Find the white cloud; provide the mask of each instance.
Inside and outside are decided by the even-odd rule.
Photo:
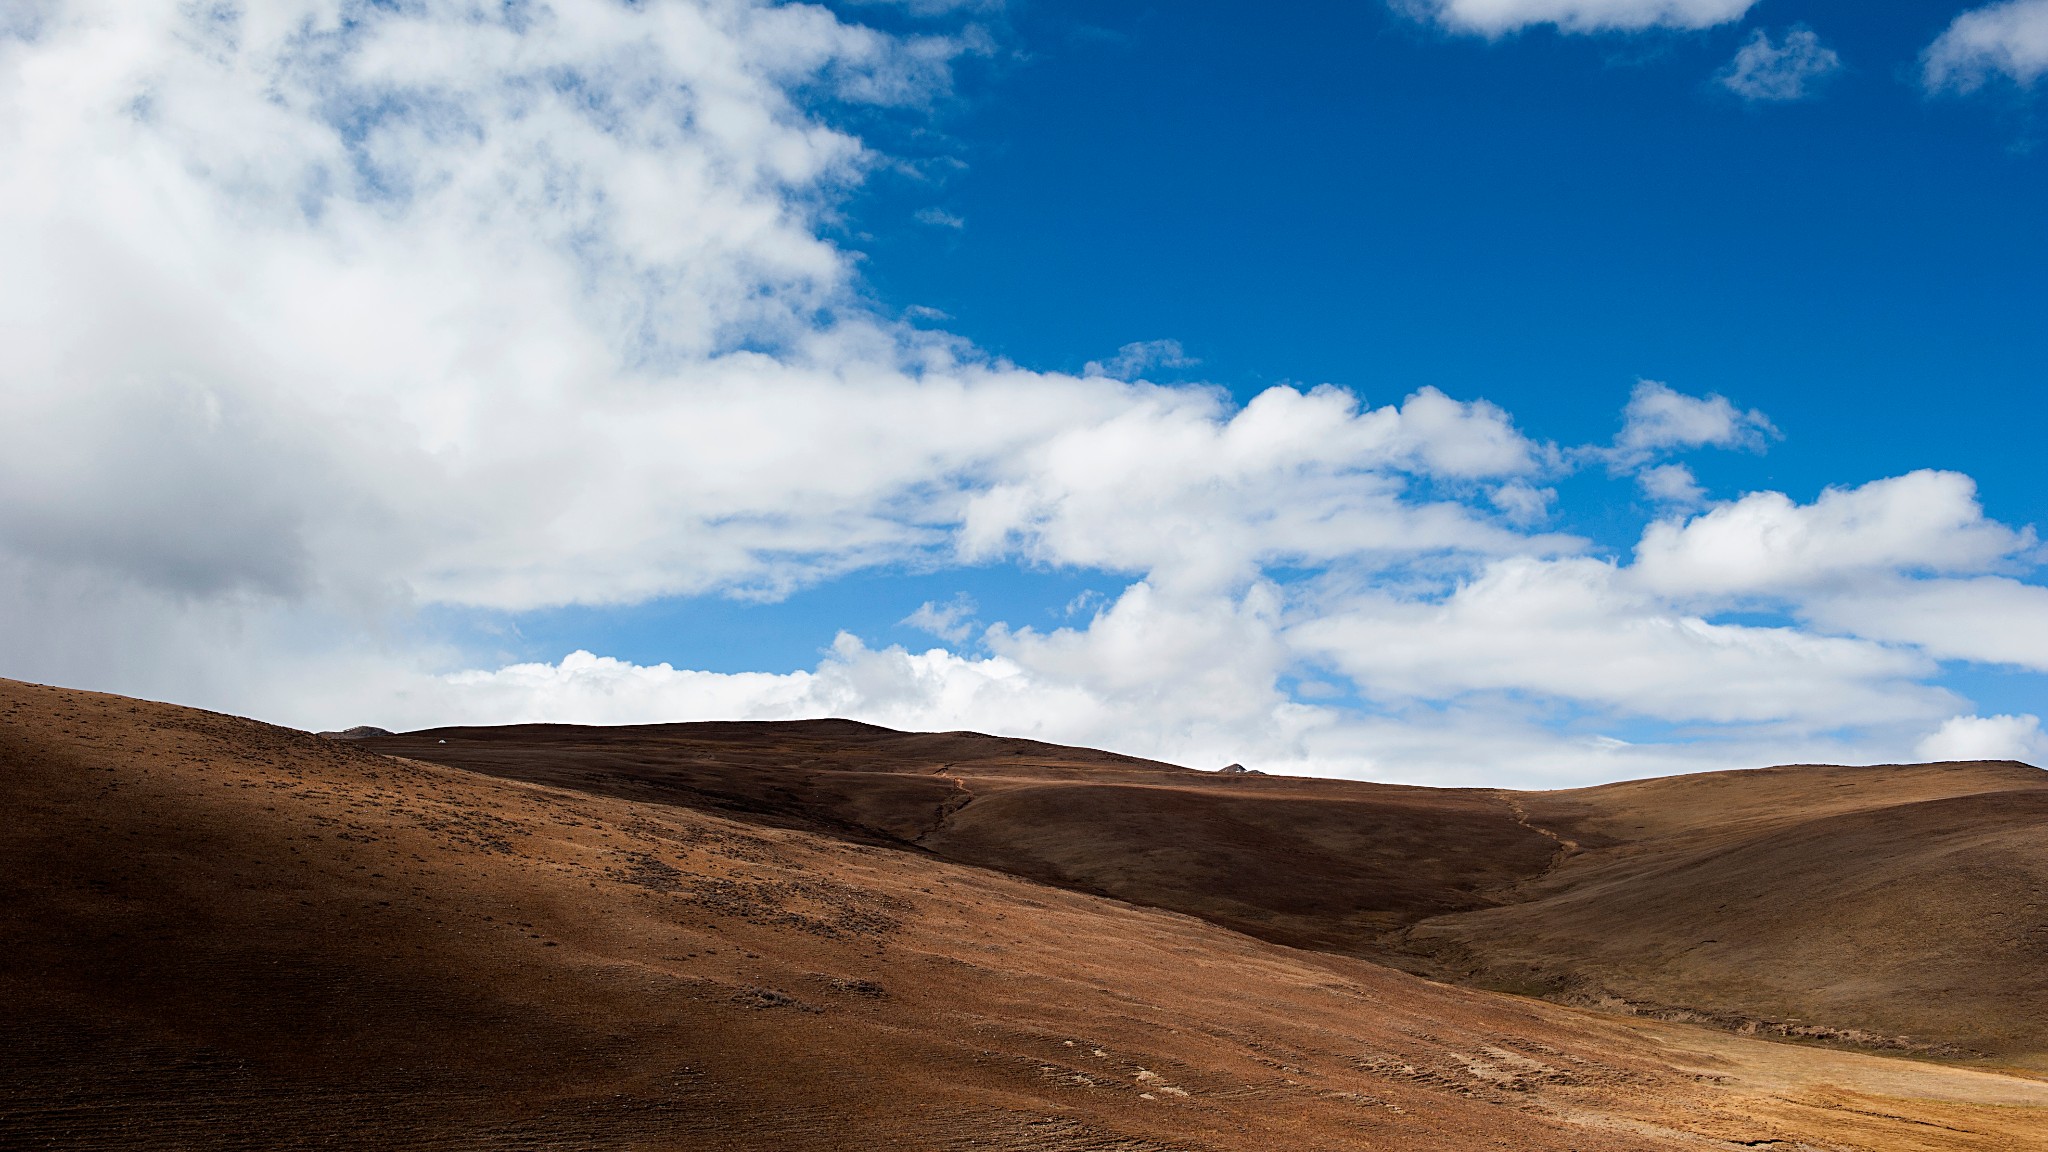
[[[1084,367],[1083,374],[1090,377],[1106,376],[1117,379],[1137,379],[1142,373],[1155,368],[1180,368],[1197,366],[1200,361],[1187,355],[1180,341],[1169,339],[1128,343],[1120,347],[1116,355],[1105,361],[1088,361]]]
[[[1249,533],[1202,562],[1244,579],[1254,556],[1508,546],[1508,538],[1450,504],[1412,506],[1391,473],[1483,477],[1525,473],[1539,454],[1497,409],[1424,391],[1400,408],[1352,414],[1348,393],[1277,390],[1236,414],[1211,394],[1025,372],[988,362],[953,338],[883,324],[853,303],[850,259],[818,236],[819,205],[871,162],[859,142],[802,112],[786,88],[828,82],[846,99],[914,101],[945,86],[945,38],[891,39],[812,9],[723,0],[648,6],[581,0],[481,17],[454,1],[340,16],[330,5],[279,0],[222,16],[167,1],[153,7],[80,4],[6,57],[0,166],[0,313],[17,327],[0,348],[0,546],[47,564],[89,567],[190,596],[236,592],[520,608],[740,589],[769,594],[857,567],[944,554],[964,516],[971,553],[1018,531],[1047,559],[1149,570],[1161,549],[1053,548],[1092,466],[1071,451],[1224,450],[1227,474],[1188,458],[1143,482],[1158,509],[1192,513],[1202,483],[1236,488]],[[1004,501],[1021,502],[1033,524],[990,523]]]
[[[958,645],[973,634],[978,606],[973,597],[963,591],[945,603],[927,601],[899,622]]]
[[[1696,507],[1707,494],[1689,467],[1680,463],[1653,464],[1661,455],[1707,447],[1761,452],[1778,431],[1768,418],[1758,410],[1743,411],[1718,393],[1699,398],[1679,392],[1660,381],[1639,380],[1623,412],[1623,425],[1610,446],[1580,448],[1573,453],[1574,458],[1604,461],[1611,474],[1635,473],[1639,488],[1651,499],[1674,510]]]
[[[1801,615],[1821,627],[1873,639],[1916,646],[1936,658],[2010,665],[2048,673],[2048,589],[1997,575],[1966,579],[1876,580],[1810,600],[1801,606]]]
[[[1922,82],[1929,91],[1970,92],[2001,76],[2021,85],[2031,85],[2048,71],[2048,0],[2008,0],[1973,9],[1958,15],[1922,55]]]
[[[444,0],[389,7],[295,0],[229,6],[81,0],[19,9],[0,50],[0,466],[0,670],[320,725],[538,719],[598,721],[846,714],[909,728],[974,727],[1113,747],[1193,763],[1480,782],[1490,776],[1561,782],[1774,759],[1892,755],[1964,705],[1926,684],[1931,656],[2023,662],[2033,623],[2000,630],[1985,604],[2034,620],[2048,591],[2013,579],[2030,538],[1983,518],[1966,477],[1923,472],[1797,503],[1770,492],[1651,527],[1630,566],[1583,558],[1584,540],[1532,532],[1568,459],[1602,459],[1670,498],[1699,496],[1660,454],[1700,446],[1757,447],[1772,430],[1761,414],[1644,383],[1613,447],[1564,453],[1523,433],[1502,409],[1427,389],[1377,407],[1340,388],[1273,388],[1238,408],[1219,390],[1121,380],[1190,361],[1171,341],[1133,344],[1083,377],[1031,372],[866,309],[852,256],[822,237],[833,210],[878,159],[792,93],[918,106],[947,92],[950,59],[983,49],[973,34],[886,36],[815,7],[734,0],[570,0],[500,9]],[[845,636],[814,669],[718,674],[593,657],[514,665],[422,635],[412,610],[623,604],[694,592],[766,596],[864,566],[1004,561],[1124,573],[1119,596],[1075,598],[1072,628],[980,628],[981,656],[871,648]],[[1469,5],[1580,30],[1708,21],[1710,5]],[[1696,599],[1778,595],[1832,634],[1714,622]],[[978,635],[971,602],[927,603],[905,621],[958,646]],[[1684,736],[1632,742],[1611,735],[1639,722],[1698,724]],[[1340,692],[1311,705],[1283,690],[1302,675]]]
[[[1548,516],[1557,494],[1554,488],[1539,488],[1525,480],[1517,478],[1498,485],[1488,494],[1488,500],[1512,522],[1521,525],[1532,525],[1540,522]]]
[[[872,649],[843,634],[816,670],[775,675],[714,673],[634,665],[578,651],[556,664],[527,664],[418,683],[423,697],[411,709],[369,713],[406,727],[415,715],[443,722],[504,723],[535,719],[596,723],[745,718],[778,719],[843,716],[910,730],[970,729],[1088,745],[1202,765],[1229,750],[1255,749],[1267,763],[1282,755],[1299,758],[1299,733],[1321,718],[1313,710],[1273,698],[1272,694],[1168,697],[1164,711],[1133,711],[1131,699],[1073,680],[1059,680],[1002,655],[973,660],[938,648],[918,654],[900,648]],[[1200,705],[1213,702],[1226,706],[1221,715],[1203,716]],[[1256,712],[1264,723],[1245,724],[1246,712]]]
[[[858,6],[899,6],[918,16],[936,16],[959,12],[971,12],[976,13],[998,11],[1006,7],[1006,0],[846,0]]]
[[[1210,392],[1161,393],[1100,423],[1078,425],[1049,438],[966,504],[960,537],[962,556],[973,561],[1017,554],[1042,562],[1144,574],[1179,587],[1223,587],[1251,580],[1263,564],[1394,563],[1421,554],[1574,549],[1576,540],[1528,538],[1492,523],[1456,501],[1417,501],[1408,494],[1407,473],[1466,481],[1507,480],[1538,470],[1548,452],[1520,435],[1504,413],[1487,403],[1460,403],[1426,388],[1399,406],[1365,410],[1350,393],[1328,387],[1304,393],[1276,386],[1233,414]]]
[[[843,716],[911,730],[973,729],[1099,747],[1200,767],[1238,761],[1275,772],[1358,776],[1423,783],[1566,786],[1632,776],[1788,761],[1833,762],[1895,758],[1912,736],[1891,744],[1846,742],[1824,732],[1833,723],[1748,725],[1715,742],[1638,744],[1595,733],[1558,733],[1536,716],[1488,699],[1381,715],[1291,699],[1277,688],[1275,674],[1292,660],[1282,591],[1262,584],[1239,598],[1176,599],[1140,582],[1082,628],[996,633],[989,657],[873,648],[843,634],[816,668],[777,675],[716,673],[638,666],[577,652],[556,664],[528,664],[439,678],[412,677],[407,695],[328,715],[400,728],[435,723],[504,723],[543,719],[589,723]],[[1786,670],[1752,690],[1756,702],[1789,686],[1803,702],[1832,710],[1831,689],[1857,696],[1858,684],[1819,660],[1806,663],[1832,682],[1819,687]],[[1906,693],[1890,703],[1907,705],[1899,719],[1926,727],[1950,704],[1939,693]],[[1754,671],[1739,660],[1732,664],[1695,663],[1688,672],[1699,679]],[[1659,692],[1688,670],[1659,672]]]
[[[1637,475],[1638,484],[1646,495],[1661,503],[1679,506],[1695,506],[1705,497],[1705,490],[1698,484],[1692,470],[1683,464],[1673,463],[1646,468]]]
[[[966,225],[965,218],[935,207],[928,207],[914,212],[914,218],[924,224],[956,230],[963,230]]]
[[[2038,717],[2030,715],[1954,716],[1916,745],[1915,756],[1924,761],[2025,760],[2039,757],[2048,746],[2042,735]]]
[[[1636,587],[1625,570],[1589,557],[1547,561],[1518,557],[1495,561],[1440,601],[1373,594],[1328,607],[1291,630],[1290,641],[1340,670],[1366,693],[1386,699],[1451,699],[1477,692],[1504,692],[1576,702],[1618,714],[1677,721],[1744,722],[1787,721],[1823,725],[1868,723],[1932,713],[1950,701],[1908,682],[1933,667],[1924,657],[1864,641],[1816,636],[1794,629],[1715,624],[1677,610]]]
[[[1683,394],[1658,381],[1639,380],[1625,409],[1624,424],[1612,447],[1604,453],[1611,466],[1624,470],[1638,467],[1660,453],[1704,447],[1761,451],[1768,438],[1777,436],[1777,430],[1759,410],[1742,411],[1717,393],[1701,398]]]
[[[940,48],[839,24],[821,9],[718,3],[635,6],[580,0],[480,17],[465,3],[362,10],[280,2],[241,9],[75,3],[0,61],[0,258],[0,311],[12,328],[0,345],[0,548],[194,595],[231,590],[425,599],[507,606],[612,601],[753,582],[771,586],[933,543],[905,492],[1127,399],[1116,389],[952,362],[950,341],[913,339],[859,317],[835,326],[822,316],[851,283],[847,258],[815,234],[818,198],[857,179],[868,159],[859,142],[802,114],[784,87],[825,83],[848,99],[913,101],[945,84]]]
[[[1551,25],[1568,32],[1640,31],[1654,28],[1701,29],[1739,20],[1757,0],[1396,0],[1395,6],[1459,31],[1497,36],[1537,25]]]
[[[1754,103],[1798,101],[1810,95],[1816,82],[1842,68],[1839,54],[1821,43],[1816,33],[1804,27],[1793,27],[1776,42],[1765,29],[1756,29],[1724,70],[1715,77],[1721,85],[1743,99]]]
[[[1649,526],[1637,547],[1634,574],[1647,588],[1674,596],[1798,596],[1816,588],[1898,572],[1945,573],[1984,571],[2032,544],[2032,536],[1984,518],[1971,478],[1957,473],[1923,470],[1849,489],[1827,489],[1813,504],[1799,505],[1781,493],[1760,491],[1686,521],[1666,520]]]
[[[1575,547],[1522,537],[1452,499],[1417,499],[1411,483],[1513,484],[1555,454],[1523,437],[1500,409],[1424,390],[1397,407],[1367,409],[1341,389],[1274,390],[1236,411],[1217,393],[1025,372],[987,360],[955,338],[881,322],[858,307],[850,257],[818,236],[826,208],[874,162],[859,141],[806,113],[789,91],[824,85],[841,99],[916,103],[946,90],[948,55],[975,49],[967,39],[886,37],[814,9],[718,0],[648,6],[580,0],[486,13],[452,0],[384,9],[288,0],[230,8],[78,1],[0,51],[0,323],[0,580],[8,669],[291,715],[283,667],[311,694],[309,650],[361,675],[383,667],[398,681],[455,654],[376,633],[419,603],[513,610],[712,591],[766,594],[868,564],[1016,554],[1052,564],[1102,564],[1225,598],[1255,581],[1266,560],[1402,562],[1417,555]],[[1186,361],[1175,344],[1126,348],[1118,367]],[[1092,634],[1098,652],[1143,598],[1129,593]],[[1076,642],[1018,632],[1005,642],[1052,658]],[[118,644],[92,622],[125,622]]]
[[[971,659],[940,648],[917,654],[900,648],[873,649],[843,633],[815,670],[778,675],[713,673],[633,665],[579,651],[556,664],[526,664],[413,682],[423,698],[408,707],[369,712],[402,726],[455,715],[469,722],[503,723],[544,717],[588,724],[664,719],[850,717],[906,729],[971,729],[1080,743],[1201,763],[1227,749],[1254,747],[1266,753],[1297,746],[1302,730],[1329,721],[1324,713],[1290,701],[1273,685],[1276,662],[1284,657],[1274,639],[1275,595],[1270,589],[1254,589],[1242,599],[1173,603],[1140,582],[1102,610],[1086,629],[998,631],[990,637],[991,656]]]

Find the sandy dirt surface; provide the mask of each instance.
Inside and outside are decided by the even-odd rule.
[[[2048,1148],[2048,1084],[2022,1076],[1787,1044],[1433,983],[1355,958],[1273,944],[1202,920],[946,860],[932,852],[616,795],[485,775],[233,718],[106,696],[0,682],[0,924],[0,1146],[37,1148],[1270,1149]]]

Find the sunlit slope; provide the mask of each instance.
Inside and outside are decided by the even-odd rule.
[[[1584,999],[1621,998],[1651,1010],[1682,1009],[1729,1024],[1935,1052],[1976,1053],[2048,1067],[2048,772],[2009,762],[1852,768],[1803,766],[1664,779],[1514,798],[1534,823],[1575,846],[1550,874],[1521,888],[1518,902],[1434,919],[1411,930],[1410,939],[1483,982]]]
[[[1669,1149],[1796,1141],[1863,1150],[2047,1147],[2048,1086],[2033,1081],[1781,1046],[1431,984],[1356,960],[1274,946],[1182,916],[1103,900],[917,854],[655,804],[496,779],[213,714],[0,681],[0,926],[0,1146],[50,1148],[1188,1149]]]
[[[838,720],[788,723],[449,729],[367,741],[367,746],[515,777],[700,808],[917,851],[1082,891],[1188,913],[1271,941],[1373,958],[1436,977],[1623,1010],[1687,1014],[1716,1024],[1918,1052],[2036,1062],[2048,1048],[2045,772],[2017,764],[1797,767],[1702,774],[1551,793],[1397,787],[1360,782],[1215,775],[1083,749],[967,734],[907,734]]]

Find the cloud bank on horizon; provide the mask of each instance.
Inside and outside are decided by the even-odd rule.
[[[1945,661],[2048,672],[2048,596],[2032,529],[1987,519],[1970,476],[1942,470],[1849,479],[1805,504],[1772,490],[1715,500],[1680,457],[1703,451],[1767,452],[1777,432],[1767,413],[1656,381],[1639,381],[1607,443],[1563,446],[1531,435],[1502,407],[1424,386],[1382,403],[1337,386],[1275,386],[1239,404],[1217,387],[1149,383],[1145,373],[1195,365],[1173,341],[1137,342],[1075,376],[1013,365],[954,335],[889,319],[865,302],[856,256],[827,237],[836,208],[885,158],[835,119],[835,109],[918,109],[949,96],[957,61],[990,50],[974,5],[924,5],[951,25],[889,34],[815,7],[735,1],[374,4],[308,0],[206,6],[71,0],[8,7],[0,27],[0,556],[1,673],[179,699],[310,725],[851,716],[904,728],[978,728],[1205,764],[1420,780],[1572,783],[1690,767],[1919,755],[2040,756],[2048,749],[2033,715],[1983,715],[1940,679]],[[1056,629],[980,618],[972,596],[922,605],[908,619],[943,642],[919,653],[841,633],[815,667],[718,674],[587,653],[493,668],[406,625],[424,607],[520,612],[698,596],[775,597],[861,571],[981,572],[1007,565],[1104,572],[1122,589]],[[1697,29],[1742,18],[1749,0],[1444,0],[1417,11],[1454,31]],[[1930,92],[2039,77],[2044,3],[2018,0],[1960,15],[1923,61]],[[1645,492],[1661,510],[1626,555],[1546,526],[1562,479],[1590,469]],[[1759,57],[1744,81],[1776,100],[1793,85]],[[1756,42],[1816,74],[1817,41]]]

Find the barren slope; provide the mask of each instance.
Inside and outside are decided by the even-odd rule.
[[[2048,1148],[2048,1084],[2010,1077],[1778,1045],[1435,985],[1352,959],[1273,946],[1184,916],[1119,904],[921,855],[694,811],[481,776],[226,717],[105,696],[0,683],[0,926],[0,1146],[45,1148],[328,1147],[791,1149],[1699,1148],[1795,1141],[1828,1149]]]
[[[1205,773],[1093,751],[961,733],[912,735],[839,720],[785,723],[453,728],[368,740],[366,746],[512,777],[730,813],[742,818],[905,847],[1074,889],[1188,913],[1272,941],[1378,959],[1428,975],[1565,1000],[1877,1047],[2048,1067],[2048,773],[2019,764],[1794,767],[1694,775],[1551,793],[1415,788],[1356,782]]]
[[[1525,826],[1498,793],[1254,775],[1224,776],[1085,749],[966,733],[908,734],[843,720],[590,727],[551,725],[440,729],[363,741],[362,746],[514,778],[726,813],[753,821],[926,850],[948,860],[992,867],[1053,884],[1193,914],[1277,942],[1372,955],[1386,932],[1442,913],[1491,906],[1490,892],[1542,874],[1559,852],[1554,840]]]
[[[1537,825],[1576,845],[1555,870],[1516,893],[1521,902],[1434,919],[1414,928],[1409,937],[1483,983],[1587,1000],[1618,997],[1645,1009],[1717,1019],[1734,1026],[1954,1054],[1974,1053],[2048,1069],[2048,773],[2020,764],[1997,762],[1857,768],[1800,766],[1672,778],[1513,798]]]

